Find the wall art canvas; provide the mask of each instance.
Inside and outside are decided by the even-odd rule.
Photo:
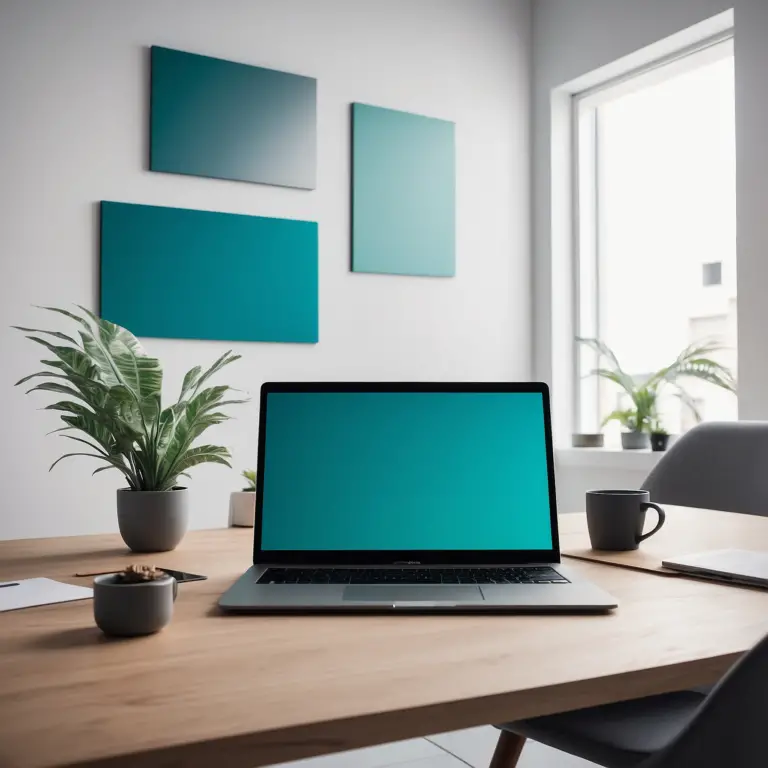
[[[140,337],[242,341],[313,343],[318,341],[318,226],[314,222],[105,201],[101,203],[100,284],[100,316],[125,327]]]
[[[150,170],[309,189],[316,186],[316,80],[309,77],[153,46],[151,52]]]
[[[455,275],[455,125],[449,121],[373,106],[356,103],[352,105],[352,270],[358,272],[449,277]]]

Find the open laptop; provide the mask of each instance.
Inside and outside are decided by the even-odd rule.
[[[560,563],[548,390],[545,384],[266,383],[261,391],[253,565],[221,598],[218,605],[229,611],[447,611],[559,610],[602,611],[616,607],[617,600]]]

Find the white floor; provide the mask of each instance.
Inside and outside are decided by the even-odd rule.
[[[489,726],[459,731],[432,736],[425,739],[415,739],[280,765],[272,768],[468,768],[488,768],[499,731]],[[593,764],[564,754],[533,742],[528,742],[525,747],[518,768],[596,768]]]

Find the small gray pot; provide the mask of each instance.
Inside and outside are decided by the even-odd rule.
[[[117,510],[120,533],[127,546],[135,552],[159,552],[173,550],[179,543],[187,530],[188,520],[188,492],[186,488],[175,488],[168,491],[135,491],[128,489],[118,489],[117,494]]]
[[[625,432],[621,433],[622,448],[626,450],[635,450],[648,449],[650,446],[650,439],[648,433],[634,431],[632,432]]]
[[[156,633],[166,626],[171,620],[178,587],[176,580],[169,575],[157,580],[131,584],[122,583],[116,574],[97,576],[94,580],[93,606],[96,625],[107,635],[127,637]]]
[[[572,447],[577,448],[604,448],[604,435],[601,433],[574,433],[572,436]]]

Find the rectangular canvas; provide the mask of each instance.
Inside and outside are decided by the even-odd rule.
[[[455,153],[454,122],[356,103],[352,107],[352,270],[358,272],[447,277],[455,275]]]
[[[309,189],[316,187],[316,80],[309,77],[153,46],[151,50],[151,87],[150,170]]]
[[[318,227],[313,222],[103,201],[101,205],[101,316],[142,337],[312,343],[318,342]]]

